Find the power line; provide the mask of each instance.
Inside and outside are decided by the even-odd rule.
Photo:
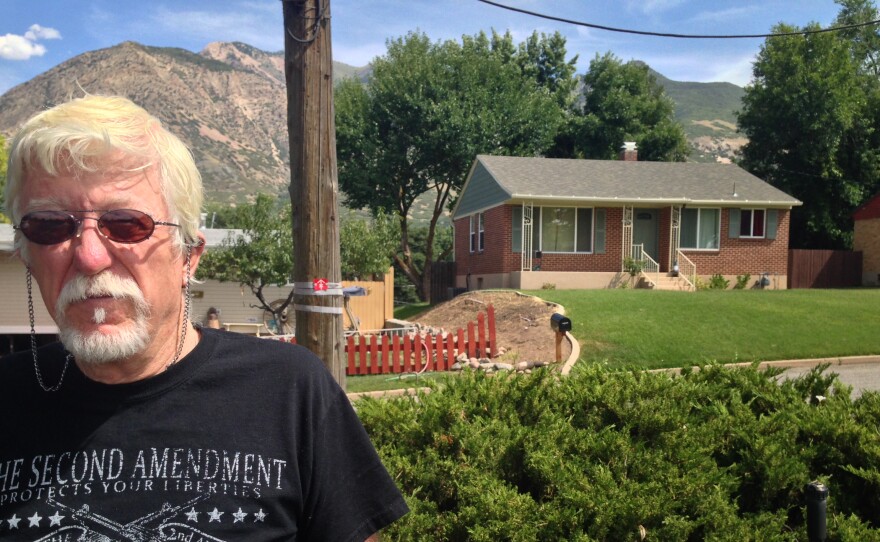
[[[606,31],[658,37],[693,39],[728,39],[763,38],[806,35],[837,31],[880,24],[880,19],[867,22],[821,29],[779,33],[761,34],[726,35],[700,35],[654,32],[620,28],[601,25],[579,21],[535,12],[509,6],[490,0],[477,0],[480,2],[504,9],[541,18]]]

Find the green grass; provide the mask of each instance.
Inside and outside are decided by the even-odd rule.
[[[721,363],[880,354],[880,289],[849,289],[845,290],[720,291],[712,290],[691,293],[638,290],[538,291],[530,293],[563,305],[573,324],[573,334],[581,344],[581,362],[607,362],[609,366],[624,368],[658,368],[688,366],[714,361]]]
[[[628,289],[607,290],[545,290],[525,292],[564,306],[573,324],[573,334],[581,346],[580,362],[604,363],[613,368],[638,368],[645,369],[691,366],[712,362],[727,363],[880,354],[880,289],[852,289],[830,290],[808,289],[770,291],[752,290],[708,290],[691,293]],[[387,376],[347,377],[348,392],[391,389],[415,386],[412,379],[391,379]],[[427,303],[402,307],[394,312],[396,317],[405,318],[429,308]],[[406,316],[397,316],[407,310]]]
[[[430,309],[433,306],[427,302],[421,302],[417,303],[413,303],[399,306],[394,308],[394,319],[408,320]]]

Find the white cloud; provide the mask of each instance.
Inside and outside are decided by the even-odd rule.
[[[755,6],[743,6],[723,10],[713,11],[706,11],[699,13],[690,19],[691,22],[729,22],[734,19],[740,19],[753,14],[758,10]]]
[[[283,24],[281,18],[281,5],[274,5],[274,12],[262,8],[256,9],[260,4],[249,3],[240,5],[240,9],[226,12],[189,10],[176,11],[162,6],[151,16],[152,24],[166,32],[201,40],[206,43],[210,41],[241,41],[264,50],[273,51],[283,49]]]
[[[53,28],[47,27],[43,27],[37,24],[33,24],[25,34],[25,38],[31,41],[37,41],[41,39],[61,39],[61,35],[59,31]]]
[[[42,45],[36,42],[41,39],[61,39],[60,33],[55,29],[33,24],[23,36],[14,34],[7,34],[0,37],[0,58],[8,60],[27,60],[36,56],[43,56],[46,52],[46,48]]]
[[[26,60],[34,56],[40,56],[44,55],[46,51],[45,47],[30,40],[22,36],[11,34],[7,34],[4,36],[0,36],[0,58],[8,60]]]
[[[753,78],[753,63],[755,60],[755,55],[747,55],[727,62],[725,66],[711,75],[709,80],[714,81],[723,81],[730,82],[739,86],[745,86],[751,82]]]
[[[629,0],[627,3],[628,10],[634,12],[639,12],[648,15],[658,14],[672,9],[684,3],[684,0]]]

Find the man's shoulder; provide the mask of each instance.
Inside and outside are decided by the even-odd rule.
[[[232,332],[207,329],[202,331],[205,335],[216,343],[212,356],[225,364],[237,365],[242,364],[252,368],[269,369],[276,371],[301,373],[326,372],[320,359],[314,353],[303,347],[280,339],[256,337]]]

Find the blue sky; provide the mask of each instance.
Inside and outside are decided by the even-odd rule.
[[[212,41],[242,41],[267,51],[283,50],[282,0],[3,0],[0,9],[0,94],[76,55],[131,40],[147,45],[180,47],[196,52]],[[559,30],[566,36],[570,54],[579,54],[578,70],[584,72],[595,55],[610,51],[623,60],[641,59],[663,75],[678,81],[726,81],[745,86],[751,76],[751,62],[764,40],[760,39],[720,40],[688,40],[629,35],[585,28],[512,12],[473,0],[331,0],[333,59],[360,67],[385,52],[387,40],[417,29],[436,40],[456,39],[485,30],[510,31],[518,43],[535,31],[549,33]],[[778,21],[801,26],[813,21],[828,27],[840,9],[832,0],[717,0],[709,3],[704,0],[497,0],[510,6],[600,25],[679,34],[766,34]]]

